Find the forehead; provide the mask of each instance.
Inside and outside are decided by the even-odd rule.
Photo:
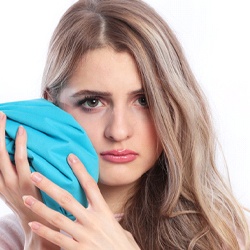
[[[77,88],[88,87],[100,89],[107,88],[111,90],[115,88],[126,87],[124,86],[132,87],[138,89],[142,87],[141,81],[137,66],[135,61],[133,57],[127,52],[117,52],[110,48],[103,48],[89,51],[82,57],[77,66],[72,76],[69,80],[69,87]]]

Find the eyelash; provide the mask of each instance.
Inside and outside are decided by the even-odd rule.
[[[148,103],[145,95],[143,94],[139,95],[138,95],[136,100],[139,101],[139,99],[145,99],[146,104],[145,105],[145,106],[141,104],[140,103],[141,107],[146,108],[148,108]]]
[[[91,101],[96,100],[98,103],[101,102],[101,97],[97,96],[87,96],[85,97],[81,100],[80,99],[77,103],[77,106],[82,108],[84,110],[88,112],[90,112],[96,107],[90,107],[88,108],[83,105],[89,101]]]
[[[79,107],[80,107],[85,111],[89,112],[93,111],[96,107],[96,106],[94,107],[89,107],[89,108],[84,106],[84,103],[85,105],[88,101],[92,101],[95,100],[99,103],[97,105],[100,103],[102,103],[102,98],[98,96],[85,96],[84,98],[78,101],[76,105]],[[146,109],[148,108],[148,104],[146,98],[144,94],[140,94],[136,96],[136,102],[139,102],[140,99],[145,99],[146,104],[144,105],[143,106],[140,102],[139,104],[141,107]]]

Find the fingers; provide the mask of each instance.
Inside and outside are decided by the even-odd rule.
[[[74,198],[70,193],[63,189],[58,186],[39,173],[36,172],[31,174],[31,179],[32,181],[38,188],[46,193],[66,210],[72,214],[79,220],[84,221],[85,219],[85,214],[84,212],[85,208],[76,200]]]
[[[77,246],[75,240],[57,231],[51,229],[37,222],[30,222],[29,225],[33,232],[34,232],[41,237],[47,240],[60,247],[61,246],[63,246],[63,249],[67,250],[68,249],[77,249]]]
[[[0,168],[0,193],[2,189],[3,191],[4,186],[3,183],[3,179],[1,167],[2,166],[1,161],[2,163],[3,156],[6,152],[5,147],[5,119],[6,121],[5,115],[1,110],[0,113],[0,165],[1,163]],[[3,139],[4,137],[4,141]]]
[[[81,162],[75,155],[71,154],[68,157],[68,161],[73,171],[80,183],[86,194],[89,204],[97,209],[99,208],[103,211],[103,206],[107,206],[105,201],[104,200],[103,196],[102,196],[97,184],[87,171],[83,164]]]
[[[0,164],[1,180],[4,181],[2,180],[6,181],[6,178],[4,177],[7,177],[8,182],[12,182],[10,183],[6,183],[12,185],[16,180],[15,175],[16,177],[15,171],[10,160],[9,155],[6,149],[5,134],[6,119],[6,115],[2,112],[0,110]]]
[[[32,183],[30,179],[30,169],[27,157],[27,137],[25,129],[21,126],[20,126],[16,135],[15,144],[15,151],[14,155],[15,161],[15,165],[11,162],[9,154],[6,148],[6,139],[5,135],[6,123],[6,115],[2,112],[0,112],[0,192],[8,199],[11,204],[17,203],[22,201],[21,196],[23,193],[37,195],[35,196],[39,197],[38,191]]]
[[[5,186],[14,187],[20,184],[20,187],[24,189],[29,193],[35,189],[31,186],[31,182],[29,177],[30,175],[30,169],[27,157],[27,137],[25,129],[21,125],[19,128],[16,135],[15,144],[15,151],[14,156],[15,162],[15,166],[11,163],[9,155],[6,149],[5,133],[6,121],[6,115],[2,112],[0,112],[0,166],[2,183],[3,182],[7,185]]]
[[[21,125],[18,130],[15,142],[15,162],[16,168],[19,178],[19,182],[20,186],[24,188],[27,187],[27,188],[31,186],[30,183],[30,174],[31,174],[28,160],[27,155],[27,135],[25,130]]]
[[[74,239],[78,239],[80,237],[79,232],[81,232],[79,225],[60,213],[53,210],[49,208],[44,204],[31,196],[24,196],[23,199],[25,205],[35,213],[57,228],[64,231],[70,235],[74,235]],[[74,242],[75,241],[70,238],[62,234],[57,231],[47,227],[37,222],[32,222],[28,224],[34,232],[46,239],[59,246],[64,246],[64,249],[67,249],[67,246],[71,246],[71,249]]]
[[[5,131],[6,118],[5,114],[1,111],[0,112],[0,151],[1,153],[4,149],[5,151],[5,139],[3,141],[3,138],[5,138]]]
[[[41,196],[40,195],[38,191],[32,183],[30,179],[30,175],[31,173],[30,169],[30,165],[28,161],[27,150],[27,135],[26,131],[23,126],[19,126],[16,137],[15,142],[15,156],[14,154],[15,162],[15,167],[17,172],[18,178],[19,187],[27,194],[34,194],[34,193],[39,197]]]

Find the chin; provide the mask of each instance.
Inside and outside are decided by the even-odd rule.
[[[128,178],[127,178],[123,176],[118,176],[120,177],[112,178],[113,177],[107,178],[100,178],[98,182],[99,184],[112,187],[132,186],[137,182],[139,178],[131,178],[131,176]]]

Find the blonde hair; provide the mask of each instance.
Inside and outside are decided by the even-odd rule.
[[[83,0],[77,2],[64,14],[57,27],[52,38],[47,61],[44,73],[42,89],[44,97],[56,103],[62,90],[73,73],[79,61],[87,51],[109,46],[116,51],[127,51],[134,57],[139,70],[149,106],[163,149],[163,152],[153,168],[143,175],[135,191],[127,203],[124,216],[120,223],[126,229],[132,233],[142,250],[173,249],[198,249],[203,250],[223,249],[234,250],[239,249],[236,234],[243,238],[246,246],[249,246],[249,233],[244,213],[218,172],[215,161],[216,141],[206,100],[195,79],[184,56],[180,45],[173,33],[166,23],[150,6],[139,0]]]

